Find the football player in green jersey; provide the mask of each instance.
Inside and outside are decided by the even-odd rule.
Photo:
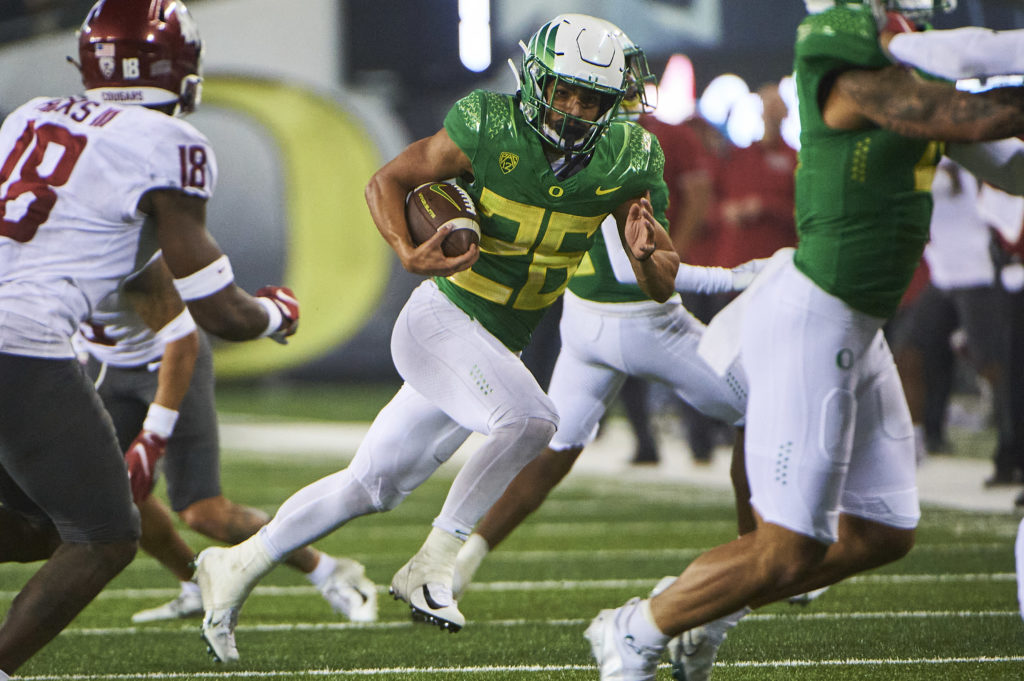
[[[708,679],[717,650],[729,629],[749,609],[830,584],[855,573],[896,560],[910,551],[919,515],[911,421],[894,363],[880,329],[908,286],[927,239],[931,206],[930,181],[942,150],[960,160],[967,143],[1003,138],[1024,133],[1024,98],[1019,88],[975,94],[958,91],[949,83],[929,82],[886,59],[878,44],[879,17],[868,3],[842,2],[804,20],[796,31],[795,66],[802,133],[796,193],[799,245],[792,259],[776,261],[706,330],[704,341],[726,340],[739,333],[738,350],[750,383],[746,427],[746,467],[758,529],[701,555],[659,594],[599,613],[586,632],[604,680],[653,681],[661,654],[668,646],[676,678]],[[733,356],[708,353],[709,361],[719,367]],[[932,7],[934,0],[913,0],[914,4]],[[702,349],[729,345],[709,341]]]
[[[392,509],[435,471],[475,431],[487,436],[459,473],[423,547],[392,579],[391,593],[410,604],[413,618],[457,632],[466,622],[451,594],[453,564],[464,539],[521,468],[545,448],[558,426],[557,410],[518,357],[545,309],[558,298],[593,242],[603,218],[612,213],[642,290],[660,302],[672,295],[678,259],[662,223],[668,191],[662,178],[663,156],[656,139],[633,123],[615,120],[627,79],[622,44],[601,23],[581,15],[573,23],[563,19],[545,24],[524,48],[517,95],[475,91],[455,104],[437,134],[413,143],[372,177],[365,195],[377,227],[410,272],[432,276],[414,291],[393,328],[392,356],[405,384],[376,418],[348,468],[309,485],[286,500],[270,523],[251,539],[230,549],[209,549],[199,555],[197,571],[205,608],[204,635],[222,661],[238,659],[233,633],[239,608],[255,583],[292,550],[334,530],[355,517]],[[447,258],[440,247],[444,232],[414,247],[403,212],[407,193],[422,183],[453,178],[473,197],[481,217],[481,243],[460,256]]]
[[[546,499],[547,495],[569,472],[587,444],[595,437],[599,420],[616,397],[628,375],[663,382],[704,413],[731,425],[742,419],[745,409],[745,378],[741,375],[718,376],[696,352],[705,326],[684,308],[677,294],[664,303],[653,301],[635,284],[619,282],[616,277],[618,266],[626,278],[633,274],[611,217],[603,222],[596,241],[567,286],[559,328],[562,345],[547,390],[560,416],[559,428],[548,447],[518,474],[462,547],[457,558],[453,591],[458,601],[485,557]],[[636,118],[640,109],[647,107],[643,86],[651,80],[643,51],[616,26],[608,24],[609,30],[619,36],[625,47],[628,91],[622,114]],[[680,265],[675,288],[686,291],[730,292],[742,289],[749,279],[743,272]],[[645,348],[643,353],[630,352],[629,348]]]

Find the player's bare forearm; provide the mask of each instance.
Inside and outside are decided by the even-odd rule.
[[[826,122],[835,127],[857,127],[846,124],[851,120],[850,114],[861,116],[879,126],[908,137],[955,142],[975,142],[1006,138],[1024,134],[1024,88],[1005,88],[977,94],[960,91],[947,83],[925,81],[907,69],[894,66],[875,71],[854,70],[843,73],[836,80],[834,90],[828,101],[825,114]]]
[[[372,176],[365,190],[367,204],[377,229],[395,252],[406,270],[417,274],[445,276],[470,266],[472,258],[462,256],[458,262],[453,258],[446,258],[440,248],[442,238],[432,239],[416,247],[411,238],[405,216],[405,200],[409,192],[421,184],[471,174],[472,166],[468,158],[448,136],[446,130],[442,129],[432,136],[412,143],[396,157],[381,168]]]
[[[637,278],[638,285],[650,298],[658,302],[664,302],[675,293],[675,278],[680,262],[679,258],[670,242],[666,245],[655,250],[646,260],[638,261],[631,256],[630,260]]]
[[[215,240],[206,228],[206,200],[176,190],[152,190],[143,196],[138,207],[155,220],[158,240],[166,266],[175,279],[182,279],[202,270],[220,258],[223,254]],[[226,340],[239,341],[257,338],[265,329],[269,321],[268,313],[253,297],[232,282],[211,294],[186,302],[196,323],[214,335]]]
[[[197,325],[214,335],[225,340],[234,341],[242,341],[256,339],[265,330],[269,322],[269,316],[262,306],[249,294],[232,282],[220,290],[208,296],[187,302],[187,306]]]
[[[668,234],[654,217],[649,197],[645,195],[627,201],[613,211],[622,244],[641,289],[650,297],[659,302],[665,302],[674,292],[674,280],[679,262],[679,258]]]
[[[135,276],[125,282],[123,289],[125,298],[129,301],[138,316],[152,331],[157,332],[177,317],[184,310],[185,306],[173,284],[173,278],[162,257],[154,260]]]
[[[402,187],[387,171],[387,165],[372,177],[365,190],[365,196],[368,207],[377,229],[385,240],[404,263],[415,247],[409,234],[404,215],[405,198],[410,188]]]
[[[405,216],[405,205],[406,195],[415,186],[408,186],[386,166],[372,177],[365,190],[366,200],[377,229],[395,252],[406,271],[424,276],[448,276],[469,267],[478,256],[478,249],[474,248],[461,256],[449,259],[442,250],[441,245],[451,228],[440,230],[431,238],[418,246],[413,243]]]
[[[153,402],[168,409],[178,410],[189,388],[199,350],[199,342],[198,331],[194,331],[165,345],[164,352],[158,374],[158,385]]]

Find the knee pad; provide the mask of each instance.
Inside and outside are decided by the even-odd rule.
[[[853,443],[856,408],[856,402],[852,391],[834,388],[826,397],[821,405],[819,443],[820,451],[827,456],[833,467],[844,467],[849,464]]]
[[[557,428],[557,418],[551,419],[534,416],[531,416],[511,422],[497,424],[491,431],[491,437],[514,437],[517,442],[521,443],[524,450],[532,450],[541,451],[552,440]]]

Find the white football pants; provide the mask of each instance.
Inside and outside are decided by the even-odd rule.
[[[374,420],[348,468],[310,484],[287,499],[260,535],[275,560],[329,533],[356,516],[393,509],[455,452],[473,430],[488,435],[483,445],[474,452],[457,475],[434,526],[464,538],[522,468],[545,448],[559,423],[555,407],[517,356],[445,297],[429,279],[414,291],[396,321],[392,338],[392,357],[405,384]]]
[[[788,262],[759,284],[745,303],[741,337],[741,357],[749,383],[746,435],[746,467],[752,493],[751,504],[765,520],[827,543],[836,541],[840,512],[903,529],[914,529],[919,517],[913,432],[909,412],[892,356],[880,329],[883,320],[858,312],[821,289]]]
[[[685,401],[706,415],[733,425],[742,420],[746,403],[745,378],[738,369],[722,377],[716,374],[696,352],[705,326],[684,308],[677,297],[664,304],[648,301],[629,303],[599,303],[582,299],[567,291],[564,298],[560,329],[562,345],[550,382],[549,393],[559,413],[560,425],[550,447],[559,450],[584,446],[593,440],[600,419],[617,395],[627,375],[666,383]]]

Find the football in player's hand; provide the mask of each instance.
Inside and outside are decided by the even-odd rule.
[[[461,188],[454,184],[443,182],[434,182],[421,185],[410,193],[406,202],[406,217],[410,234],[415,245],[420,245],[434,235],[437,230],[449,224],[454,227],[442,243],[442,250],[446,256],[453,257],[464,254],[472,244],[478,244],[480,240],[480,229],[477,212],[471,197]]]

